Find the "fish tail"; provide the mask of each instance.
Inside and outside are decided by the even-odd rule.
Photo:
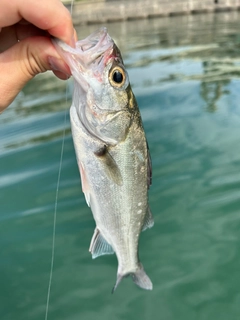
[[[123,274],[123,275],[118,273],[116,283],[112,290],[112,293],[115,293],[114,292],[123,278],[129,275],[131,275],[133,282],[141,288],[147,290],[152,290],[153,286],[151,281],[144,269],[142,264],[140,262],[138,268],[135,273],[129,273]]]
[[[131,274],[133,282],[141,288],[145,289],[146,290],[152,290],[153,286],[151,281],[147,274],[146,273],[144,269],[142,264],[140,263],[139,262],[139,267],[136,272]]]
[[[122,280],[124,277],[124,276],[128,276],[126,275],[122,275],[118,273],[117,275],[117,279],[115,284],[112,290],[112,295],[114,293],[119,284]]]

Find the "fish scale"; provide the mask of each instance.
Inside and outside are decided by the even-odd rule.
[[[125,276],[131,275],[133,280],[139,287],[150,290],[152,289],[152,283],[145,271],[139,259],[138,246],[141,231],[153,226],[153,218],[148,203],[148,191],[151,180],[151,162],[147,143],[138,106],[130,85],[129,78],[119,50],[105,28],[101,28],[87,38],[76,43],[76,48],[72,48],[61,41],[56,39],[53,41],[57,49],[70,68],[74,79],[74,88],[72,104],[70,111],[71,127],[76,155],[80,170],[82,187],[87,203],[91,208],[96,223],[96,227],[91,241],[89,250],[94,258],[107,254],[117,253],[118,265],[117,280],[113,292]]]

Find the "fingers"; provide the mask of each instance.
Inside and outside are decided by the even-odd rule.
[[[49,38],[45,37],[30,37],[16,44],[6,51],[3,52],[0,56],[0,63],[1,67],[0,80],[1,85],[0,90],[0,112],[2,112],[13,100],[26,83],[37,74],[53,68],[55,74],[62,79],[67,79],[70,75],[70,70],[63,60],[59,59],[59,56]]]
[[[49,36],[46,31],[44,31],[28,23],[29,24],[24,24],[18,23],[18,24],[11,26],[3,28],[1,32],[0,33],[0,53],[6,50],[17,43],[18,42],[28,37],[35,36]]]
[[[39,28],[46,31],[53,36],[58,38],[72,46],[74,45],[74,29],[72,24],[72,20],[69,12],[59,0],[43,0],[39,1],[25,0],[18,1],[20,0],[1,0],[1,9],[0,28],[16,24],[22,19],[24,19]]]
[[[50,37],[53,36],[60,39],[70,45],[74,47],[76,39],[76,35],[69,12],[59,0],[0,0],[0,64],[1,68],[0,77],[0,112],[8,106],[27,82],[37,74],[48,70],[52,70],[56,76],[62,79],[67,79],[71,73],[68,67],[58,54],[51,42]]]
[[[18,41],[16,34],[15,28],[14,26],[10,26],[12,27],[3,28],[0,33],[0,53],[6,50],[12,46],[13,45],[17,43]]]

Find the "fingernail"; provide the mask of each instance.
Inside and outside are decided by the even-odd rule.
[[[71,47],[75,48],[76,44],[75,46],[76,42],[75,38],[74,33],[71,38],[70,43],[69,43]]]
[[[76,34],[74,33],[68,42],[69,45],[73,48],[77,47],[76,46],[76,43],[77,39]]]
[[[71,72],[67,64],[61,59],[56,58],[51,56],[48,57],[48,62],[50,66],[50,68],[54,71],[59,71],[65,74],[66,74],[67,77],[69,77],[71,76]]]

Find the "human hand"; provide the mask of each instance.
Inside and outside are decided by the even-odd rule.
[[[56,76],[62,79],[67,79],[71,74],[70,70],[58,54],[51,41],[50,37],[53,36],[60,39],[73,47],[75,35],[70,14],[63,4],[58,0],[0,0],[0,96],[0,113],[9,105],[27,82],[37,74],[48,70],[52,70]]]

